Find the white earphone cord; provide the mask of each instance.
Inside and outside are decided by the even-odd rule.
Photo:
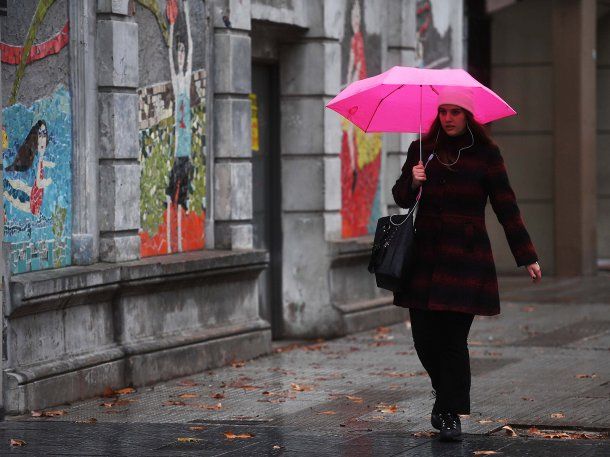
[[[455,161],[450,164],[443,162],[435,152],[438,139],[440,132],[440,127],[439,129],[436,136],[434,149],[432,154],[436,157],[439,162],[447,167],[451,167],[457,163],[460,157],[461,151],[469,148],[473,146],[474,144],[474,136],[470,128],[468,122],[467,124],[467,128],[471,136],[472,141],[470,145],[468,146],[463,147],[458,150],[458,155]]]

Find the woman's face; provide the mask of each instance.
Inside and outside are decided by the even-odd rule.
[[[48,134],[46,126],[44,124],[39,127],[38,132],[37,148],[38,152],[42,154],[45,152],[48,142]]]
[[[456,105],[446,104],[439,106],[438,110],[439,118],[443,130],[450,136],[456,136],[462,134],[466,127],[466,118],[464,110]]]

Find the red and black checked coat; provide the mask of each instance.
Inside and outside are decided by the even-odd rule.
[[[462,152],[459,161],[449,170],[434,157],[426,168],[427,179],[424,184],[415,222],[415,265],[401,291],[394,294],[394,304],[403,307],[464,312],[480,315],[494,315],[500,312],[497,278],[491,247],[485,224],[485,209],[488,198],[505,232],[510,248],[518,266],[530,265],[539,259],[522,220],[515,195],[510,185],[503,159],[497,147],[476,145]],[[409,208],[414,204],[418,190],[411,190],[412,170],[419,160],[419,140],[410,145],[407,161],[402,169],[402,173],[392,190],[395,201],[400,207]],[[427,157],[424,152],[424,164]]]

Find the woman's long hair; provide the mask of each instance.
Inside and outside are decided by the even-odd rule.
[[[422,148],[428,154],[434,150],[440,155],[442,159],[446,159],[448,154],[453,153],[449,145],[450,136],[442,129],[439,115],[437,114],[428,131],[422,138]],[[474,145],[495,146],[495,144],[487,132],[487,128],[475,120],[471,112],[463,108],[467,124],[471,131],[474,138]],[[468,140],[467,144],[470,144],[470,135],[468,134]]]

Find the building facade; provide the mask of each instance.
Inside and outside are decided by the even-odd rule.
[[[559,225],[552,217],[559,201],[544,160],[552,158],[550,137],[562,130],[536,111],[542,103],[518,94],[524,90],[506,70],[531,71],[502,45],[509,37],[502,27],[531,2],[510,4],[503,9],[445,0],[7,0],[6,17],[0,18],[4,208],[4,345],[5,404],[11,414],[97,395],[106,387],[139,386],[271,352],[272,339],[332,337],[399,321],[408,315],[392,304],[391,296],[377,288],[366,268],[377,217],[398,211],[389,194],[414,135],[366,135],[323,106],[349,83],[399,64],[432,68],[472,66],[474,55],[467,14],[482,8],[494,41],[493,56],[479,70],[492,76],[489,83],[523,114],[492,129],[504,151],[529,229],[547,270],[561,271]],[[491,213],[488,219],[501,273],[517,271],[507,255],[506,242]],[[532,164],[519,160],[517,139],[538,154]],[[584,240],[577,247],[590,263],[595,259]],[[599,76],[605,71],[605,55],[599,45]],[[605,205],[602,177],[596,204]],[[581,210],[569,206],[561,220]],[[587,188],[577,187],[583,206]],[[591,1],[565,1],[587,7]],[[556,2],[533,1],[542,8]],[[602,122],[598,135],[606,135]]]

